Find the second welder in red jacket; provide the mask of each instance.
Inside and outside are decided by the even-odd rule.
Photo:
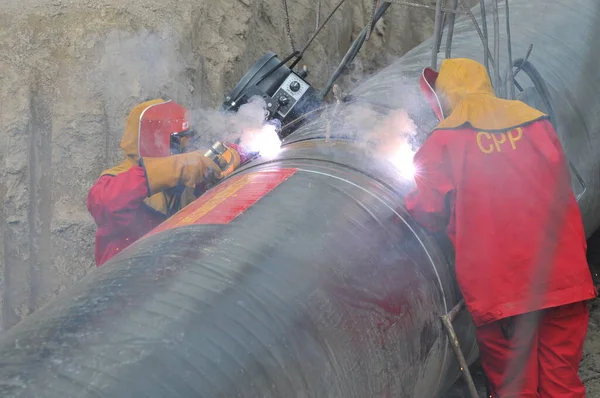
[[[103,172],[88,194],[87,207],[97,225],[95,252],[96,265],[100,266],[191,202],[201,193],[202,188],[209,178],[214,181],[225,177],[235,170],[243,161],[238,147],[228,143],[228,149],[223,155],[229,167],[224,171],[201,152],[196,150],[185,152],[185,146],[193,133],[190,129],[188,111],[176,102],[157,99],[139,104],[128,115],[121,145],[125,158],[120,164]]]
[[[418,222],[431,232],[445,229],[456,250],[456,276],[467,306],[475,321],[482,363],[493,397],[585,397],[585,390],[578,373],[588,322],[587,300],[596,296],[586,258],[586,240],[580,211],[571,187],[568,166],[558,137],[546,115],[520,101],[503,100],[496,97],[485,68],[477,62],[467,59],[449,59],[442,62],[439,73],[428,68],[424,70],[421,84],[441,121],[414,157],[416,189],[406,198],[407,209]]]

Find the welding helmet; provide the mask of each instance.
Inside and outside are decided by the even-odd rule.
[[[140,157],[163,157],[182,152],[188,139],[196,134],[190,129],[189,116],[189,111],[182,106],[172,101],[166,101],[150,105],[140,114],[139,125],[138,152]]]
[[[440,73],[429,67],[423,68],[420,78],[420,89],[425,99],[435,114],[440,123],[445,117],[443,110],[442,104],[435,90],[435,84],[439,74]]]

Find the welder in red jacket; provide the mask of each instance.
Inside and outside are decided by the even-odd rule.
[[[121,145],[125,158],[120,164],[103,172],[88,194],[87,206],[97,225],[95,253],[96,265],[100,266],[196,198],[202,191],[202,187],[208,180],[215,181],[232,173],[242,162],[239,147],[228,143],[229,151],[225,151],[229,166],[224,172],[211,160],[196,150],[185,152],[185,145],[193,134],[189,128],[188,110],[175,102],[157,99],[139,104],[132,110],[127,118]]]
[[[585,397],[585,390],[578,373],[588,322],[587,300],[596,296],[586,258],[586,240],[579,208],[571,188],[569,170],[557,135],[546,115],[522,102],[499,99],[495,95],[485,68],[477,62],[467,59],[449,59],[442,62],[439,74],[426,67],[420,84],[441,121],[414,156],[416,188],[406,198],[406,208],[420,224],[433,233],[445,229],[456,251],[456,276],[467,306],[475,321],[482,362],[493,397]]]

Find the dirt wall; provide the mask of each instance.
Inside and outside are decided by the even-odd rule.
[[[218,105],[226,93],[263,52],[271,50],[285,57],[290,50],[280,0],[135,0],[126,2],[115,0],[5,0],[0,11],[0,165],[0,258],[2,301],[1,327],[4,331],[82,277],[94,267],[93,255],[95,226],[85,207],[87,192],[101,171],[121,160],[119,145],[125,117],[134,104],[153,97],[171,98],[193,109]],[[420,42],[432,33],[433,11],[393,5],[363,49],[350,76],[342,80],[346,85],[356,83],[364,73],[370,73]],[[309,67],[311,83],[319,89],[340,61],[352,40],[367,22],[371,11],[371,0],[347,0],[314,43],[302,62]],[[289,3],[292,34],[296,47],[302,47],[315,28],[317,0],[297,0]],[[321,21],[338,0],[323,0]]]

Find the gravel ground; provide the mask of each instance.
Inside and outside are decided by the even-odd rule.
[[[589,302],[590,312],[590,317],[588,333],[584,348],[584,355],[580,367],[580,375],[586,387],[586,397],[591,398],[595,398],[600,397],[600,298]],[[600,231],[597,231],[588,241],[588,260],[593,273],[596,278],[600,272]],[[481,398],[485,397],[485,377],[478,361],[471,366],[471,371]],[[470,398],[467,391],[465,383],[460,379],[446,395],[444,398]],[[597,279],[596,284],[600,284]]]

